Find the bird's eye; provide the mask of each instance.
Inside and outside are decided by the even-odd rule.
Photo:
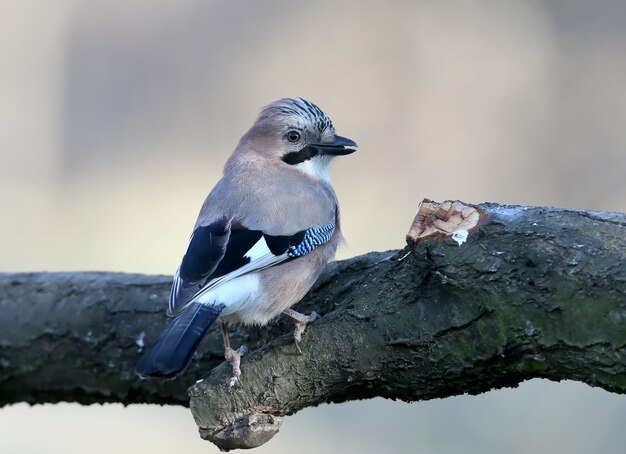
[[[301,137],[301,134],[297,131],[293,130],[288,132],[286,137],[289,142],[294,143],[299,141]]]

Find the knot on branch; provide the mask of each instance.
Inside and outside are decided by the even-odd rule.
[[[199,430],[201,437],[213,443],[222,451],[229,451],[235,449],[248,449],[257,447],[262,445],[271,439],[279,430],[282,424],[282,417],[259,413],[252,413],[240,417],[232,423],[225,426],[216,432],[201,428]]]

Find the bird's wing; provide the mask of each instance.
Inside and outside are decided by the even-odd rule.
[[[174,281],[170,295],[168,313],[172,315],[177,313],[188,304],[215,287],[236,277],[276,265],[284,261],[305,255],[317,247],[330,241],[335,229],[335,219],[325,226],[314,226],[291,235],[279,236],[266,234],[261,230],[252,230],[228,219],[222,219],[208,225],[197,227],[193,233],[181,264],[174,277]]]

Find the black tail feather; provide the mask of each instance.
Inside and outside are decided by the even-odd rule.
[[[193,354],[209,326],[219,317],[224,305],[212,305],[197,303],[192,303],[178,316],[169,323],[162,332],[156,342],[146,351],[137,364],[136,371],[141,378],[170,378],[174,377],[183,371],[189,363]]]

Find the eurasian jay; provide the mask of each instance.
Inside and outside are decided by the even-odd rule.
[[[301,336],[307,323],[315,319],[318,314],[303,315],[291,309],[310,289],[328,262],[334,258],[338,244],[342,241],[338,202],[329,177],[328,166],[334,157],[355,152],[356,142],[336,135],[332,122],[324,112],[312,103],[301,98],[286,98],[274,102],[263,109],[253,126],[242,138],[225,165],[223,176],[207,197],[201,209],[185,254],[175,276],[169,300],[168,314],[173,318],[137,364],[137,373],[142,377],[173,378],[184,370],[207,329],[218,318],[224,335],[225,357],[233,369],[232,387],[240,379],[240,357],[246,352],[246,348],[232,349],[227,335],[227,324],[264,325],[282,313],[293,317],[297,323],[294,333],[296,348],[300,351]]]

